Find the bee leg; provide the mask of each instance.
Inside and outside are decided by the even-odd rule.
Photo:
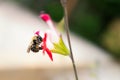
[[[39,50],[42,50],[44,48],[40,47],[39,46]]]

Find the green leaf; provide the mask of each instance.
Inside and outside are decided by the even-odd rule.
[[[54,47],[54,48],[50,50],[54,53],[55,53],[63,55],[68,56],[70,53],[68,49],[64,43],[62,37],[60,37],[59,42],[55,43],[53,43]]]

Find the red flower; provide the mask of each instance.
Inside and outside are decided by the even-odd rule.
[[[47,48],[46,43],[47,37],[47,33],[45,33],[44,36],[43,40],[42,43],[43,41],[42,48],[44,54],[46,52],[51,60],[53,61],[52,52]]]

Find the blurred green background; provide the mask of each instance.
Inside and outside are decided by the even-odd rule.
[[[83,37],[94,43],[109,52],[110,52],[113,57],[119,60],[120,56],[120,0],[69,0],[68,3],[69,20],[70,26],[70,30],[78,35]],[[24,6],[32,11],[37,15],[39,15],[40,11],[44,10],[45,11],[50,14],[53,20],[57,22],[59,22],[62,18],[64,16],[63,11],[63,9],[60,3],[60,0],[13,0],[19,3],[20,5]]]

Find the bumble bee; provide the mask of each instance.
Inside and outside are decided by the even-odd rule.
[[[27,51],[29,54],[30,51],[35,52],[40,52],[38,51],[43,49],[42,48],[40,45],[42,42],[42,37],[39,35],[35,36],[33,36],[32,40],[29,46],[28,47]]]

